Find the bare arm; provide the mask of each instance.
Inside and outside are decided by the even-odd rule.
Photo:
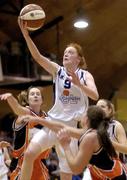
[[[79,139],[83,133],[84,133],[85,129],[79,129],[68,126],[61,122],[56,121],[43,118],[39,117],[35,117],[28,115],[24,116],[21,117],[21,121],[26,121],[27,123],[27,121],[31,122],[35,122],[44,126],[45,126],[54,131],[57,132],[63,128],[67,128],[65,129],[69,132],[70,136],[74,137],[75,138]]]
[[[19,16],[18,21],[18,23],[22,33],[26,41],[28,47],[32,56],[37,63],[41,65],[44,69],[54,76],[55,76],[56,73],[59,67],[59,65],[51,61],[47,58],[45,56],[41,55],[36,46],[30,37],[28,31],[26,27],[27,26],[26,22],[25,25],[22,20],[21,20]]]
[[[116,151],[126,154],[127,154],[127,142],[124,144],[119,143],[112,140],[112,143]]]
[[[124,128],[121,123],[117,121],[116,130],[116,135],[118,142],[115,143],[115,141],[113,144],[116,150],[121,153],[127,153],[127,141],[126,134]]]
[[[60,142],[64,149],[66,158],[71,169],[74,174],[78,174],[81,173],[88,164],[91,158],[94,151],[95,145],[95,135],[92,135],[88,134],[85,136],[80,144],[78,152],[76,155],[76,156],[72,154],[72,152],[70,148],[70,138],[66,130],[64,129],[60,131],[59,130],[58,137],[58,138]]]
[[[86,85],[83,85],[81,84],[80,88],[85,92],[88,97],[94,100],[98,100],[99,96],[96,86],[94,80],[93,76],[88,72],[86,74]]]
[[[119,143],[124,144],[125,144],[127,140],[125,131],[123,125],[119,122],[117,120],[116,131],[116,135]]]
[[[13,111],[16,115],[23,115],[28,114],[29,110],[26,108],[20,105],[15,97],[10,93],[4,93],[6,94],[1,94],[0,97],[1,100],[6,100]]]

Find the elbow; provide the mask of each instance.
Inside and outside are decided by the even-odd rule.
[[[23,113],[20,108],[18,104],[16,108],[13,108],[13,112],[18,116],[22,116],[23,114]]]
[[[99,98],[99,94],[96,94],[95,99],[93,100],[97,101]]]
[[[95,101],[97,101],[99,98],[99,94],[97,93],[93,95],[92,99]]]

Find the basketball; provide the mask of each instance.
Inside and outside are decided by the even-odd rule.
[[[21,21],[22,20],[25,22],[27,22],[27,29],[31,31],[34,31],[40,28],[44,25],[45,18],[46,16],[44,11],[42,7],[38,5],[34,4],[29,4],[25,6],[21,9],[20,14]]]

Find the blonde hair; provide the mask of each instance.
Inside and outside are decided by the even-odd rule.
[[[66,46],[68,47],[74,47],[77,51],[77,52],[81,59],[79,64],[79,68],[86,69],[87,69],[87,65],[86,62],[83,51],[82,47],[78,44],[76,43],[71,43]]]

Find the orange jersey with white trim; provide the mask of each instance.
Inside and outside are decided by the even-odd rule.
[[[10,180],[16,180],[18,177],[20,173],[23,160],[24,153],[27,147],[28,147],[29,141],[29,130],[33,128],[34,128],[34,126],[38,124],[34,123],[26,123],[21,126],[17,128],[16,127],[16,126],[14,121],[13,128],[15,133],[14,144],[14,151],[12,152],[13,160],[12,158],[11,169]],[[47,151],[42,152],[36,160],[35,160],[33,168],[33,172],[32,175],[31,180],[37,180],[35,179],[42,180],[48,180],[49,178],[48,170],[44,164],[43,165],[42,159],[44,159],[48,158],[50,151],[51,150],[45,150]],[[36,116],[36,114],[30,110],[31,111],[31,115]],[[46,115],[43,111],[42,116],[43,117],[47,116]],[[12,165],[15,164],[17,165]]]

